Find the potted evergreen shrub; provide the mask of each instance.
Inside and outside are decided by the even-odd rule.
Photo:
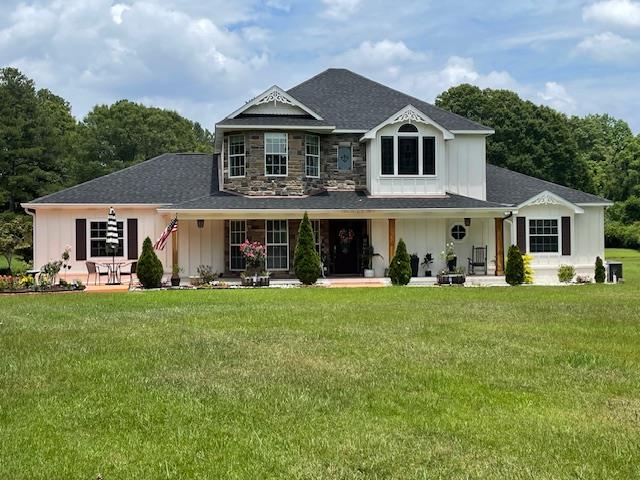
[[[457,264],[457,256],[455,252],[455,247],[453,242],[445,243],[445,250],[442,251],[441,254],[442,259],[446,262],[448,271],[452,273],[455,272]]]
[[[310,285],[315,284],[321,274],[321,261],[315,246],[315,244],[312,227],[306,212],[305,213],[299,227],[297,241],[294,254],[294,269],[296,277],[305,285]]]

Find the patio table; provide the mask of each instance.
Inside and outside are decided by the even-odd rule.
[[[106,262],[104,263],[97,263],[98,266],[102,267],[106,267],[108,271],[108,277],[106,285],[120,285],[120,275],[121,267],[132,262]]]

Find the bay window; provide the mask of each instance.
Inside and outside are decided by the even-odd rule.
[[[228,159],[229,157],[229,177],[241,177],[245,176],[245,140],[244,135],[233,135],[229,137]]]
[[[288,151],[288,140],[287,133],[279,133],[272,132],[264,134],[265,152],[265,174],[268,176],[287,176]]]
[[[305,162],[305,173],[307,177],[319,177],[320,165],[320,147],[319,136],[315,135],[305,135],[305,151],[306,155]]]

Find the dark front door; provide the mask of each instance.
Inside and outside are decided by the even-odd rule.
[[[362,272],[361,254],[362,254],[363,241],[367,234],[366,224],[366,220],[332,220],[330,223],[330,237],[331,269],[331,273],[341,275],[356,275]]]

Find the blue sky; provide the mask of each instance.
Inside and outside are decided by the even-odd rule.
[[[110,103],[121,98],[174,109],[212,129],[215,122],[273,83],[286,89],[331,66],[344,67],[429,101],[446,88],[466,81],[483,87],[508,88],[535,102],[550,105],[569,114],[608,113],[628,121],[636,133],[640,131],[640,0],[554,1],[550,0],[500,1],[407,1],[326,0],[310,1],[276,0],[261,1],[151,0],[2,0],[0,7],[0,65],[14,65],[36,80],[39,87],[48,87],[71,102],[75,116],[82,117],[95,103]]]

